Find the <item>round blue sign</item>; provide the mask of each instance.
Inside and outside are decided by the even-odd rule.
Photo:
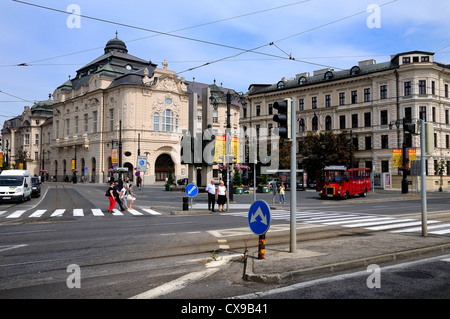
[[[261,235],[266,233],[270,227],[271,217],[269,205],[263,200],[259,200],[254,202],[251,206],[249,210],[248,216],[248,220],[250,228],[256,235]]]
[[[186,191],[186,195],[189,197],[195,197],[198,193],[198,187],[194,184],[189,184],[188,186],[187,184]]]

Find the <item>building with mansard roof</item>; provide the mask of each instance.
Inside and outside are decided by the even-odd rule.
[[[450,188],[450,98],[449,94],[450,76],[450,66],[434,61],[434,54],[430,52],[418,51],[395,54],[389,61],[378,63],[374,60],[361,61],[349,69],[341,70],[325,69],[297,74],[294,78],[283,78],[274,84],[250,84],[248,95],[248,108],[242,112],[240,125],[258,129],[264,127],[270,129],[274,127],[272,103],[291,97],[296,104],[297,125],[295,129],[299,143],[308,132],[317,133],[329,131],[336,134],[352,130],[352,140],[355,160],[354,166],[371,168],[376,175],[382,177],[391,174],[393,187],[400,188],[401,173],[393,162],[393,149],[401,149],[403,142],[403,127],[401,121],[411,122],[422,119],[433,124],[435,151],[426,155],[427,180],[429,188],[438,189],[442,181],[444,188]],[[417,159],[420,159],[420,139],[418,135],[406,134],[405,142],[408,148],[415,148]],[[297,154],[298,167],[302,169],[302,156]],[[442,179],[439,175],[440,166],[444,168]],[[409,176],[409,180],[415,183],[415,179]],[[382,187],[383,179],[378,181]]]

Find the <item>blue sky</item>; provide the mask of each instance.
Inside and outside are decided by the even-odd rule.
[[[11,0],[1,0],[0,5],[0,92],[0,123],[21,113],[25,105],[31,106],[33,100],[44,100],[81,67],[103,54],[104,45],[118,32],[118,37],[126,43],[130,54],[160,65],[165,58],[169,68],[187,79],[205,83],[216,83],[245,93],[251,83],[276,83],[283,77],[291,78],[298,74],[323,68],[348,69],[362,60],[374,58],[377,62],[388,61],[390,56],[402,52],[417,50],[436,52],[435,61],[450,64],[450,1],[434,0],[368,0],[303,0],[229,0],[225,1],[205,0],[186,1],[176,0],[157,1],[81,0],[23,0],[27,2],[64,11],[72,4],[76,5],[84,15],[128,25],[134,28],[81,18],[77,28],[69,28],[67,21],[78,22],[66,14],[28,5]],[[172,34],[213,43],[217,45],[164,35],[156,35],[148,30],[169,32],[180,30]],[[249,52],[202,67],[206,63],[233,56],[241,52],[259,47],[257,51],[266,55]],[[371,3],[380,6],[378,11],[366,12]],[[367,20],[377,22],[376,27],[370,28]],[[25,62],[29,66],[16,66]],[[295,60],[287,59],[291,55]]]

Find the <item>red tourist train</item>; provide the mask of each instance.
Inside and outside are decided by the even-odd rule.
[[[358,194],[363,197],[367,196],[367,194],[371,189],[371,170],[368,168],[356,168],[348,169],[343,166],[327,166],[323,170],[317,171],[316,190],[322,198],[329,197],[341,198],[346,199],[350,196]]]

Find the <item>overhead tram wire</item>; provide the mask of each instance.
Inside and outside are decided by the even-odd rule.
[[[156,34],[151,36],[163,35],[206,44],[242,51],[249,51],[244,49],[232,46],[204,40],[173,34],[173,33],[189,29],[238,18],[274,10],[311,1],[313,0],[304,0],[289,4],[245,14],[234,17],[228,18],[184,28],[178,30],[167,32],[163,32],[155,30],[127,24],[80,14],[77,16],[84,18],[97,21],[129,28],[155,33]],[[74,13],[53,8],[19,0],[12,0],[15,2],[39,8],[71,15]],[[37,60],[29,63],[41,62],[47,60],[66,56],[90,51],[99,49],[98,47],[93,49],[83,50],[68,54],[46,59]],[[15,65],[13,66],[27,66],[27,63]],[[147,38],[150,37],[146,37],[128,41],[129,42]],[[258,54],[266,55],[263,52]]]

